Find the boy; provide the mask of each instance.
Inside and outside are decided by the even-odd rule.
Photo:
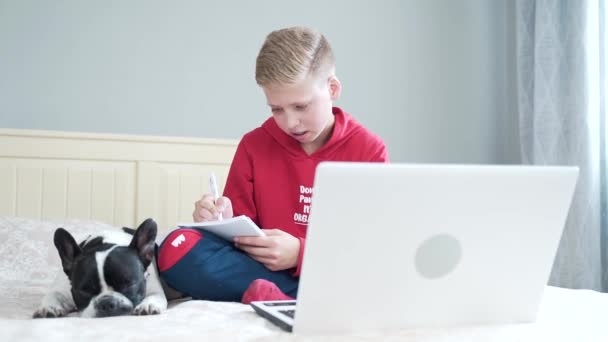
[[[209,249],[203,267],[199,261],[187,278],[172,282],[171,275],[165,277],[171,286],[196,298],[249,302],[253,300],[285,299],[296,296],[305,239],[315,168],[322,161],[388,162],[388,155],[383,141],[358,123],[349,114],[331,105],[340,96],[341,84],[335,73],[335,61],[331,47],[323,35],[311,29],[300,27],[293,27],[272,32],[267,37],[258,55],[256,63],[256,80],[263,90],[273,115],[262,126],[244,135],[237,148],[228,176],[223,196],[216,199],[210,194],[206,194],[194,204],[193,221],[215,220],[221,212],[225,219],[238,215],[247,215],[264,230],[266,237],[241,237],[236,239],[234,247],[208,233],[203,233],[205,242],[199,247]]]

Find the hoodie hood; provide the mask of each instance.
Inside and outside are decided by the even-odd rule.
[[[284,149],[292,156],[302,158],[317,158],[326,159],[339,147],[348,141],[351,137],[362,129],[362,126],[357,123],[350,115],[338,107],[333,107],[332,111],[335,119],[334,124],[330,138],[319,150],[310,155],[305,152],[298,141],[294,139],[280,129],[273,118],[271,117],[262,124],[262,129],[268,134]]]

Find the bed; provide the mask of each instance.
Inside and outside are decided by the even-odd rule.
[[[64,227],[78,237],[92,232],[135,225],[149,216],[158,221],[161,234],[168,232],[177,222],[191,219],[192,204],[207,188],[207,178],[212,171],[216,174],[222,189],[237,142],[232,140],[155,137],[0,129],[0,270],[0,341],[36,340],[55,341],[89,340],[138,341],[198,340],[205,341],[296,340],[379,341],[608,341],[608,294],[585,290],[572,290],[547,286],[536,322],[531,324],[431,328],[337,336],[299,336],[284,332],[259,316],[248,305],[202,301],[182,301],[171,303],[167,311],[158,316],[87,319],[74,316],[58,319],[30,319],[31,315],[59,271],[60,262],[52,242],[52,234],[57,227]]]

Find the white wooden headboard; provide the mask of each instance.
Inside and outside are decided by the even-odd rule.
[[[6,129],[0,129],[0,216],[13,216],[52,220],[59,219],[89,219],[102,221],[113,225],[134,227],[145,218],[152,217],[157,221],[161,230],[172,228],[176,222],[192,220],[193,204],[204,192],[208,192],[208,179],[211,172],[216,173],[221,193],[238,141],[232,140],[141,136]]]

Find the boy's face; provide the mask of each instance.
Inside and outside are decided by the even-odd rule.
[[[321,79],[317,77],[310,76],[305,79],[294,84],[282,84],[265,86],[263,89],[272,112],[273,117],[278,126],[287,134],[299,142],[306,151],[310,153],[315,151],[319,148],[328,140],[331,133],[334,121],[332,110],[332,105],[339,95],[340,87],[339,81],[333,76]]]

